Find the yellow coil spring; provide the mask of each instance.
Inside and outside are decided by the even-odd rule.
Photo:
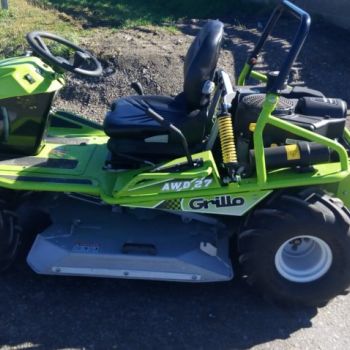
[[[233,163],[237,163],[237,156],[235,142],[234,137],[234,133],[231,116],[228,115],[218,117],[219,128],[220,142],[221,144],[222,156],[224,164]]]

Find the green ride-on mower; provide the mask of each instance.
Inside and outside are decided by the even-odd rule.
[[[228,281],[237,273],[261,294],[278,303],[321,306],[337,295],[345,292],[350,283],[350,172],[349,164],[350,133],[346,126],[347,105],[342,99],[325,97],[322,92],[303,87],[287,85],[290,71],[309,32],[311,16],[288,1],[282,1],[274,11],[238,78],[238,86],[233,87],[227,73],[216,67],[223,35],[223,24],[217,20],[207,22],[194,40],[185,58],[183,91],[175,97],[144,95],[139,83],[134,84],[137,95],[116,99],[106,117],[103,126],[70,113],[51,109],[55,95],[64,85],[63,72],[68,71],[85,76],[100,76],[102,65],[91,53],[58,36],[43,32],[31,32],[26,36],[33,53],[0,61],[0,270],[5,271],[27,246],[27,263],[37,274],[126,278],[198,283]],[[253,68],[266,41],[281,15],[295,16],[299,23],[294,39],[279,70],[263,74]],[[71,60],[53,54],[47,41],[61,44],[75,53]],[[249,77],[260,83],[253,86],[244,84]]]

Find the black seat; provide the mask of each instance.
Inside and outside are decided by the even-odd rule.
[[[189,49],[185,59],[184,68],[184,91],[175,97],[138,95],[118,99],[112,105],[111,111],[107,113],[104,124],[105,133],[110,136],[109,147],[113,153],[118,153],[140,155],[146,155],[154,159],[161,155],[182,155],[183,151],[176,136],[172,135],[146,114],[146,110],[150,107],[176,126],[183,132],[192,148],[200,145],[205,135],[206,124],[206,106],[203,102],[202,95],[202,89],[204,82],[213,78],[216,68],[223,35],[223,24],[216,20],[207,22],[196,37]]]

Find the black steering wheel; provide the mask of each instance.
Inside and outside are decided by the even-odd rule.
[[[94,77],[100,76],[102,73],[102,64],[88,51],[61,37],[51,33],[34,31],[27,34],[26,38],[33,51],[39,56],[54,66],[62,69],[85,76]],[[47,46],[42,38],[48,39],[51,41],[56,42],[74,51],[74,57],[72,62],[62,57],[54,55]]]

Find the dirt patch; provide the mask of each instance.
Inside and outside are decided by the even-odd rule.
[[[110,32],[101,29],[92,31],[90,36],[82,39],[82,45],[92,50],[102,61],[105,69],[103,77],[96,79],[88,79],[67,75],[67,85],[62,91],[55,106],[59,108],[67,109],[95,120],[101,122],[112,101],[120,97],[135,93],[129,86],[134,81],[139,81],[143,86],[146,94],[175,95],[182,91],[183,77],[183,63],[188,47],[204,21],[193,20],[178,25],[180,31],[175,33],[161,28],[139,28]],[[347,34],[337,28],[318,21],[313,27],[309,38],[295,66],[294,84],[305,85],[323,91],[327,96],[344,98],[350,104],[350,90],[347,86],[350,76],[350,60],[344,47],[347,47]],[[225,25],[225,39],[219,62],[219,66],[229,73],[233,81],[244,63],[246,57],[261,33],[264,22],[253,18],[238,18]],[[259,65],[259,70],[277,69],[288,49],[295,29],[292,22],[284,20],[268,45]]]

